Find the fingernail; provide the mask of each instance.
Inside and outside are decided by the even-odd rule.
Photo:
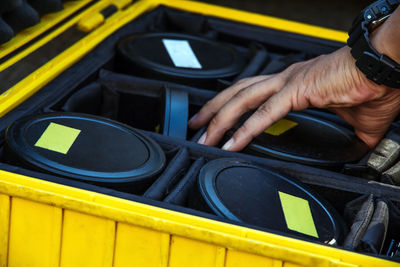
[[[196,118],[198,116],[197,112],[189,121],[188,123],[189,125],[192,124],[192,123]]]
[[[200,144],[204,144],[206,140],[207,136],[207,132],[204,132],[200,138],[197,143]]]
[[[234,139],[232,138],[230,139],[226,142],[222,148],[224,150],[229,150],[233,143],[234,143]]]

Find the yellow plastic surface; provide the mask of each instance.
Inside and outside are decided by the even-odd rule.
[[[397,263],[299,240],[241,227],[100,194],[11,173],[0,170],[0,266],[169,266],[261,266],[284,267],[307,266],[375,266],[379,267],[399,266]],[[173,0],[157,1],[142,0],[107,18],[101,25],[68,49],[0,96],[0,116],[19,104],[80,59],[113,32],[141,14],[161,4],[193,12],[294,32],[342,41],[346,39],[343,33],[321,28],[211,5]],[[75,25],[85,15],[94,14],[109,4],[109,1],[102,1],[92,7],[91,11],[80,15],[68,22],[70,26]]]
[[[2,238],[2,244],[9,242],[9,246],[1,247],[2,255],[8,255],[8,266],[57,266],[55,258],[59,256],[61,266],[144,266],[193,266],[382,266],[398,266],[397,263],[285,237],[163,209],[156,207],[52,183],[11,173],[0,171],[0,205],[2,206],[0,220]],[[1,263],[5,266],[4,257]],[[9,213],[9,217],[3,215]]]
[[[113,262],[115,231],[115,222],[106,218],[103,218],[68,210],[64,210],[63,229],[61,247],[61,258],[60,265],[61,267],[74,266],[97,267],[111,267]]]
[[[9,242],[9,256],[8,267],[14,267],[25,266],[29,261],[29,266],[34,267],[39,267],[56,266],[59,261],[60,245],[62,224],[62,209],[57,207],[51,206],[34,201],[27,200],[19,198],[13,198],[11,208]]]
[[[304,35],[325,39],[341,42],[346,42],[348,35],[346,32],[339,31],[316,26],[268,16],[234,9],[225,7],[217,6],[199,2],[180,0],[143,0],[148,2],[155,7],[161,4],[172,8],[203,14],[208,16],[212,16],[245,23],[279,30]]]
[[[84,17],[79,21],[77,26],[79,30],[83,31],[84,32],[89,32],[93,30],[99,26],[104,22],[106,18],[104,17],[102,13],[98,12],[97,12],[85,17]],[[114,3],[112,4],[119,10],[124,8],[132,2],[134,0],[120,0],[112,2]]]
[[[7,266],[8,254],[9,227],[10,209],[10,199],[8,195],[6,195],[0,194],[0,267],[5,267]]]
[[[124,223],[118,223],[117,232],[117,237],[115,247],[115,256],[114,267],[120,267],[132,265],[133,266],[162,267],[167,267],[168,265],[170,238],[169,234],[140,227]]]

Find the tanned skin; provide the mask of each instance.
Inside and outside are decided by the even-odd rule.
[[[250,110],[256,110],[254,114],[237,130],[229,141],[224,145],[223,150],[238,151],[242,149],[254,138],[275,122],[284,117],[291,111],[299,111],[310,107],[325,108],[333,111],[354,127],[355,134],[371,148],[375,146],[385,134],[391,123],[400,111],[400,90],[376,84],[365,77],[355,65],[355,61],[351,55],[349,46],[346,46],[330,54],[325,55],[303,62],[294,64],[282,72],[277,74],[247,78],[240,81],[223,91],[207,103],[189,122],[190,128],[197,129],[208,124],[207,132],[197,142],[211,146],[216,145],[221,139],[227,130],[235,124],[243,114]],[[397,8],[390,17],[372,33],[371,40],[374,47],[381,53],[400,63],[400,8]]]

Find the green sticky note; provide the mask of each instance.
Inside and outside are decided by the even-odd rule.
[[[69,150],[75,141],[81,131],[81,130],[66,126],[51,122],[36,143],[35,146],[65,154],[67,154]]]
[[[304,234],[318,238],[318,234],[314,222],[309,204],[307,200],[288,194],[279,191],[279,195],[282,206],[283,211],[287,226],[291,230],[296,231]]]

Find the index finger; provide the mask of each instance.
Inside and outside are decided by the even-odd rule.
[[[215,115],[222,106],[241,90],[253,84],[258,82],[269,78],[269,75],[262,76],[258,76],[244,79],[240,81],[228,88],[221,92],[211,100],[206,103],[197,114],[193,116],[189,123],[189,128],[197,129],[203,126],[209,122]]]
[[[290,93],[283,89],[277,93],[270,98],[264,104],[260,106],[254,114],[248,118],[242,126],[236,131],[232,137],[221,149],[233,151],[238,151],[242,149],[248,144],[257,136],[263,132],[267,128],[280,119],[284,117],[291,111],[292,107],[292,103]]]

